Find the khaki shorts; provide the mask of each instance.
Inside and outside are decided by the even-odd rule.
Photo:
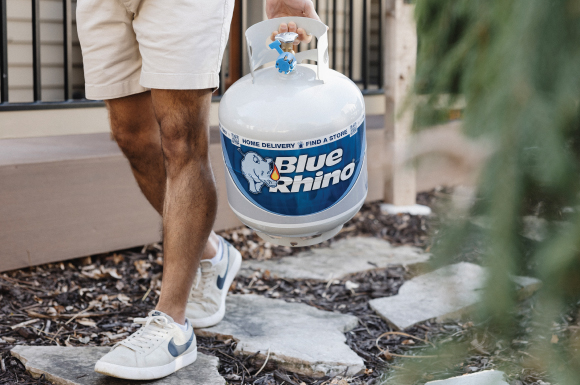
[[[83,57],[87,99],[112,99],[143,92],[149,89],[198,89],[217,88],[219,84],[219,72],[224,51],[227,41],[233,12],[234,0],[77,0],[77,26]]]

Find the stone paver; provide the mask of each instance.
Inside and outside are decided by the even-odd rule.
[[[451,265],[409,280],[402,285],[397,295],[390,297],[375,299],[369,302],[372,309],[384,319],[396,328],[402,330],[423,321],[434,318],[438,321],[455,318],[466,312],[479,301],[481,292],[486,280],[486,269],[476,264],[463,262]],[[513,277],[518,289],[518,293],[521,299],[532,294],[540,287],[540,281],[536,279],[527,277]]]
[[[63,385],[131,385],[145,383],[154,383],[160,385],[194,384],[199,385],[225,385],[226,381],[218,372],[219,358],[198,353],[197,361],[167,377],[154,381],[133,381],[118,379],[95,373],[93,369],[96,361],[111,349],[107,347],[71,347],[49,346],[17,346],[10,352],[24,363],[27,369],[37,378],[44,373],[46,378],[54,384]]]
[[[430,215],[432,211],[430,207],[423,205],[419,205],[419,204],[404,206],[389,204],[381,204],[380,209],[381,213],[389,215],[405,214],[416,215]]]
[[[523,228],[522,235],[527,238],[534,241],[541,242],[546,238],[548,231],[548,222],[546,219],[540,218],[536,216],[525,216],[522,218],[523,224]]]
[[[308,305],[277,300],[255,295],[229,295],[227,301],[227,311],[224,319],[214,327],[196,330],[197,334],[203,336],[214,336],[220,339],[232,338],[237,341],[236,354],[252,355],[259,351],[259,357],[265,359],[269,348],[270,352],[269,362],[276,362],[278,366],[293,372],[318,377],[328,375],[332,376],[345,373],[348,367],[347,375],[353,375],[364,370],[364,361],[346,345],[344,333],[356,327],[358,320],[356,316],[339,314],[320,310]]]
[[[448,379],[429,382],[425,385],[509,385],[504,379],[504,373],[500,371],[489,370],[476,373],[455,377]]]
[[[403,265],[411,268],[426,264],[431,255],[418,248],[406,246],[393,247],[390,243],[381,239],[366,237],[353,237],[333,243],[331,247],[313,249],[295,256],[285,257],[278,260],[254,261],[244,261],[239,274],[248,277],[256,270],[270,271],[271,275],[275,277],[290,279],[310,279],[323,280],[338,279],[346,275],[365,271],[376,268],[384,268],[390,265]]]

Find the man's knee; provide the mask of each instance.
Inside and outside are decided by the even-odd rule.
[[[149,93],[143,93],[123,98],[107,101],[107,105],[109,112],[109,116],[112,134],[119,147],[127,154],[135,153],[140,151],[149,150],[153,147],[159,148],[159,128],[153,111]]]
[[[111,131],[114,139],[120,148],[128,157],[137,156],[143,152],[149,152],[155,149],[159,150],[160,145],[159,140],[159,135],[154,132],[155,127],[150,127],[142,122],[131,120],[114,120],[112,117],[111,122]]]
[[[175,172],[179,172],[184,165],[194,163],[204,166],[209,163],[208,150],[209,142],[208,138],[209,126],[209,111],[211,103],[211,90],[166,90],[152,89],[151,94],[156,116],[160,126],[161,140],[168,176]]]
[[[179,170],[185,165],[193,162],[202,165],[208,161],[208,148],[209,146],[207,133],[208,129],[200,117],[190,116],[188,112],[181,114],[177,110],[171,118],[160,120],[161,130],[161,142],[165,160],[167,172],[170,173],[174,170]]]

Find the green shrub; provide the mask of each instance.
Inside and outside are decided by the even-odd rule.
[[[580,0],[416,0],[416,13],[419,41],[417,80],[417,92],[432,95],[415,122],[421,130],[440,108],[438,95],[444,94],[465,99],[464,130],[469,137],[484,137],[493,144],[494,151],[488,160],[480,178],[477,201],[468,216],[485,216],[492,225],[477,236],[484,241],[483,263],[492,269],[479,315],[488,320],[488,325],[507,339],[521,333],[515,320],[516,294],[509,276],[524,273],[533,275],[543,280],[543,287],[535,300],[533,316],[533,332],[527,352],[554,383],[576,385],[580,382],[580,338],[571,328],[564,342],[550,343],[553,325],[565,315],[571,316],[567,322],[578,322],[574,310],[580,297]],[[473,239],[473,230],[468,217],[456,220],[442,232],[433,250],[439,258],[455,258]],[[543,241],[528,243],[522,235],[524,215],[538,215],[549,221]]]

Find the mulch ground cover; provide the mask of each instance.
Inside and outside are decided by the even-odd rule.
[[[154,307],[160,294],[163,248],[158,243],[144,247],[13,271],[0,275],[0,384],[49,384],[44,378],[33,379],[18,360],[9,355],[10,348],[17,345],[110,346],[137,330],[138,326],[131,322],[132,318],[143,316]],[[433,341],[470,341],[480,339],[469,322],[441,324],[427,322],[397,334],[371,310],[367,302],[374,298],[394,295],[411,274],[402,267],[393,266],[326,282],[273,279],[266,271],[247,278],[238,277],[230,289],[234,293],[251,293],[289,301],[305,303],[323,310],[356,315],[360,321],[359,326],[346,334],[348,345],[365,360],[366,371],[353,378],[309,378],[281,370],[269,361],[259,373],[264,361],[251,356],[235,356],[234,351],[237,342],[198,337],[198,347],[201,352],[219,357],[221,373],[229,383],[266,385],[281,384],[330,384],[337,385],[378,383],[382,373],[398,366],[398,355],[411,354]],[[370,236],[383,238],[395,245],[411,245],[429,249],[429,234],[437,220],[437,216],[386,215],[381,213],[379,203],[365,205],[334,239],[314,247],[323,247],[339,239],[355,236]],[[244,259],[269,259],[292,255],[308,249],[280,247],[265,243],[247,228],[239,228],[220,233],[241,251]],[[442,374],[472,372],[494,366],[494,359],[472,347],[473,353],[459,365],[439,370]],[[418,203],[434,206],[443,197],[448,196],[449,191],[440,189],[418,195]],[[535,384],[524,376],[519,376],[522,385]],[[436,374],[426,377],[422,382],[436,378]]]

